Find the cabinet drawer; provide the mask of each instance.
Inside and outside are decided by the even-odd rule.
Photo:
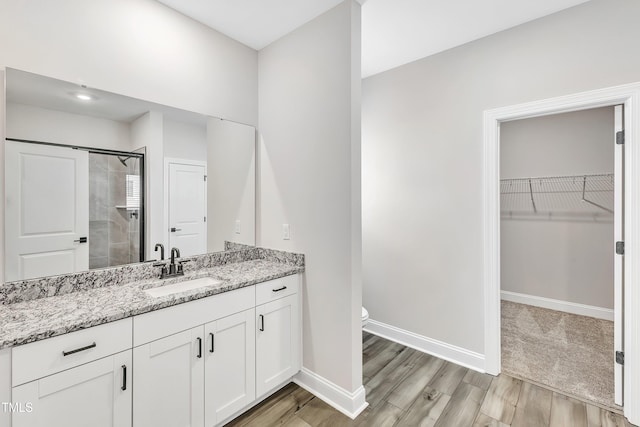
[[[266,282],[260,283],[256,285],[256,305],[263,304],[298,292],[299,282],[299,275],[295,274]]]
[[[216,319],[228,316],[235,313],[255,307],[255,294],[252,286],[239,289],[218,294],[208,297],[136,316],[133,323],[134,333],[134,347],[201,325]]]
[[[132,322],[131,317],[117,321],[16,347],[12,349],[12,387],[40,378],[96,360],[132,348]]]

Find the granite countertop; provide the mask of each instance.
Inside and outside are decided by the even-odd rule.
[[[252,259],[246,261],[230,263],[197,270],[182,277],[161,280],[156,278],[109,286],[88,289],[47,297],[0,305],[0,349],[28,343],[133,316],[228,291],[233,290],[304,271],[304,265],[296,265],[271,259]],[[223,281],[219,284],[155,298],[145,294],[144,289],[202,277],[210,277]]]

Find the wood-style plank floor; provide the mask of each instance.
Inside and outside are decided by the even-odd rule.
[[[361,426],[482,427],[486,426],[569,427],[632,427],[623,416],[585,403],[527,382],[504,375],[496,377],[479,373],[364,332],[363,337],[363,380],[369,407],[353,421],[305,390],[291,383],[260,404],[231,422],[227,426],[246,426],[257,427],[280,426],[324,427]]]

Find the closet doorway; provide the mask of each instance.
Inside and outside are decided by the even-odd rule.
[[[484,307],[485,317],[485,371],[495,376],[501,373],[500,312],[500,251],[500,132],[501,124],[509,121],[609,106],[624,105],[624,177],[623,188],[625,203],[623,207],[624,215],[624,259],[622,267],[624,282],[624,295],[618,295],[623,304],[624,315],[620,321],[622,342],[616,350],[624,353],[624,366],[622,370],[622,392],[624,416],[632,423],[640,424],[640,257],[638,244],[640,240],[640,131],[640,82],[623,85],[486,110],[483,119],[483,145],[484,157],[483,180],[483,240],[484,266],[483,283],[485,291]],[[620,316],[622,312],[614,308],[615,315]],[[612,364],[616,354],[611,354]]]
[[[622,144],[617,144],[616,133],[621,131],[623,107],[619,105],[511,121],[500,124],[500,227],[501,341],[502,373],[525,379],[599,405],[620,410],[614,403],[614,314],[622,301],[615,304],[614,289],[622,290],[622,256],[615,254],[615,241],[622,241]],[[618,371],[616,402],[622,404],[622,371]],[[621,344],[621,322],[617,321],[618,343]]]

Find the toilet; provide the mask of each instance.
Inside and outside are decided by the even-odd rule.
[[[362,327],[364,328],[368,322],[369,318],[369,314],[367,310],[363,307],[362,308]]]

